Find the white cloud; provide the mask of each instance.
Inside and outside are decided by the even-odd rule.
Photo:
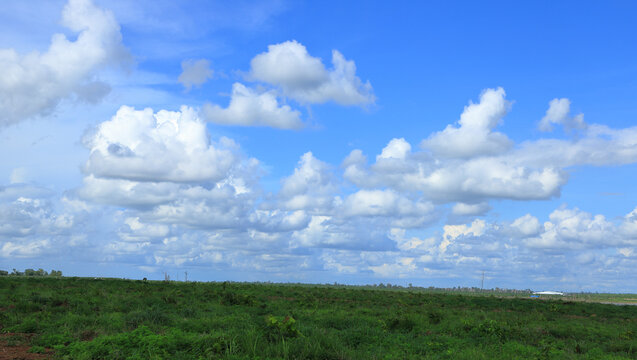
[[[363,83],[356,75],[356,67],[353,61],[347,61],[340,52],[333,50],[332,55],[332,69],[326,69],[320,59],[308,54],[306,47],[296,41],[289,41],[268,46],[268,51],[255,56],[251,62],[250,78],[280,87],[285,95],[305,104],[322,103],[333,101],[342,105],[366,105],[376,102],[370,82]]]
[[[182,69],[182,73],[179,75],[178,80],[185,88],[187,92],[194,86],[200,86],[213,77],[213,71],[210,67],[210,62],[205,59],[196,60],[190,59],[182,61],[181,65]]]
[[[488,203],[484,202],[482,203],[472,204],[460,203],[455,204],[452,209],[452,213],[455,215],[465,216],[469,216],[482,215],[488,212],[491,208]]]
[[[345,199],[339,212],[348,217],[357,216],[380,216],[394,218],[398,221],[406,224],[411,217],[420,219],[419,226],[432,214],[434,208],[432,204],[424,201],[413,201],[403,196],[392,190],[360,190],[355,193],[350,195]]]
[[[227,108],[222,108],[215,104],[206,103],[201,112],[203,117],[208,121],[224,125],[251,126],[268,126],[283,129],[297,129],[303,126],[300,117],[300,112],[287,105],[280,105],[273,90],[259,93],[239,83],[234,83],[230,103]]]
[[[235,150],[238,146],[231,140],[223,137],[217,145],[211,143],[203,122],[198,119],[196,111],[185,106],[178,112],[162,110],[154,114],[152,109],[137,110],[123,105],[113,118],[98,125],[94,134],[85,139],[85,144],[90,150],[90,156],[84,167],[85,172],[99,178],[133,181],[171,182],[180,183],[205,182],[214,183],[225,178],[229,170],[239,160]]]
[[[131,242],[144,242],[154,238],[160,238],[168,236],[170,230],[169,226],[162,224],[149,224],[140,222],[140,217],[129,217],[124,220],[125,226],[121,228],[118,234],[121,239]]]
[[[536,235],[541,231],[542,227],[537,218],[529,214],[527,214],[511,222],[511,228],[515,230],[517,233],[516,235],[523,238]]]
[[[467,236],[471,235],[477,237],[483,235],[487,226],[486,221],[479,219],[477,219],[472,222],[470,226],[464,225],[446,225],[442,228],[444,229],[443,239],[440,245],[440,251],[445,252],[448,246],[456,239],[461,236]]]
[[[0,235],[0,257],[13,259],[18,258],[29,258],[63,252],[71,251],[78,238],[74,233],[75,229],[83,229],[86,222],[82,212],[60,203],[51,190],[21,184],[4,187],[0,186]]]
[[[305,228],[309,225],[311,218],[304,210],[298,210],[289,212],[277,210],[272,211],[264,210],[257,210],[250,215],[251,226],[263,232],[282,232],[300,230]]]
[[[384,263],[381,265],[374,266],[370,266],[369,269],[373,271],[377,275],[384,278],[404,278],[413,274],[417,269],[416,265],[414,261],[416,259],[409,257],[402,257],[397,259],[397,261],[393,263]]]
[[[98,8],[88,0],[69,0],[62,13],[62,25],[75,32],[79,33],[75,41],[70,41],[64,34],[55,34],[47,51],[41,54],[35,51],[22,56],[13,49],[0,49],[0,126],[13,124],[30,117],[51,112],[61,100],[74,97],[91,102],[99,101],[109,90],[109,86],[95,79],[95,73],[104,66],[120,63],[129,57],[121,42],[120,27],[111,12]]]
[[[636,229],[632,211],[619,221],[610,221],[600,214],[594,215],[576,208],[570,209],[563,206],[555,210],[548,216],[548,220],[541,224],[537,217],[527,214],[512,221],[501,224],[493,223],[489,224],[482,220],[475,220],[470,226],[464,225],[445,225],[443,239],[455,240],[462,235],[485,236],[484,241],[492,242],[496,239],[511,241],[511,245],[525,251],[529,250],[542,252],[569,251],[579,251],[587,249],[596,249],[621,248],[637,245],[637,235],[631,231]]]
[[[353,150],[342,163],[344,178],[362,188],[388,187],[403,192],[422,191],[426,197],[439,202],[458,202],[473,204],[494,199],[546,199],[559,196],[561,189],[568,181],[568,167],[584,165],[604,166],[637,163],[637,127],[614,129],[595,124],[587,125],[575,140],[543,139],[523,142],[516,146],[503,134],[494,137],[491,129],[507,111],[508,103],[504,98],[504,91],[499,89],[483,91],[480,103],[468,105],[461,118],[460,127],[449,126],[444,131],[436,133],[422,142],[424,149],[420,151],[411,151],[411,146],[403,139],[392,139],[376,158],[376,162],[368,166],[366,156],[359,150]],[[503,143],[497,139],[506,139]]]
[[[602,125],[590,124],[586,129],[576,140],[542,139],[535,141],[528,141],[520,144],[519,148],[507,155],[506,159],[531,166],[542,166],[565,167],[581,165],[607,166],[612,165],[622,165],[637,162],[637,127],[632,127],[620,129],[612,129]]]
[[[616,225],[606,220],[603,215],[595,215],[576,209],[567,209],[564,208],[553,211],[549,216],[550,221],[545,222],[543,230],[538,236],[529,238],[525,242],[527,246],[546,249],[569,248],[602,247],[613,245],[627,241],[617,238],[617,232]]]
[[[523,199],[545,199],[559,194],[560,187],[566,183],[567,173],[551,166],[543,167],[539,164],[532,167],[518,161],[515,157],[495,156],[461,160],[439,159],[432,158],[425,153],[413,153],[403,159],[394,157],[388,158],[381,156],[377,157],[377,162],[371,166],[366,166],[364,155],[359,151],[353,151],[344,162],[344,178],[361,187],[371,187],[388,186],[400,191],[414,192],[421,191],[428,198],[441,202],[457,201],[467,203],[473,203],[495,198]],[[388,145],[385,149],[392,148]]]
[[[552,124],[560,124],[568,131],[586,129],[587,125],[583,120],[584,115],[581,113],[573,117],[569,116],[570,110],[570,100],[563,98],[559,99],[555,98],[549,102],[549,108],[539,124],[539,129],[542,131],[552,131]]]
[[[50,241],[43,239],[28,241],[19,242],[9,241],[3,243],[0,249],[0,255],[1,257],[13,259],[18,258],[28,258],[35,257],[41,255],[49,250],[51,246]]]
[[[196,111],[184,106],[177,112],[162,110],[155,113],[150,109],[137,110],[123,105],[112,119],[101,123],[84,141],[91,152],[84,167],[86,175],[82,187],[76,192],[85,200],[105,204],[121,206],[127,208],[119,233],[120,238],[126,241],[154,242],[168,235],[168,226],[177,226],[170,233],[182,234],[190,229],[232,229],[244,231],[251,226],[250,214],[254,211],[254,201],[256,197],[256,186],[260,172],[258,160],[244,157],[235,141],[224,137],[216,142],[212,142],[205,125],[199,118]],[[134,248],[122,245],[128,251],[153,251],[146,247]],[[116,244],[112,251],[120,248]]]
[[[314,157],[310,151],[302,155],[293,174],[283,179],[281,188],[278,194],[281,201],[280,205],[285,209],[294,210],[325,211],[332,208],[336,189],[330,167],[329,165]]]
[[[377,161],[384,159],[400,159],[404,160],[408,155],[411,151],[411,145],[403,138],[397,139],[392,139],[377,157]]]
[[[505,99],[505,91],[501,88],[496,89],[487,89],[481,94],[479,103],[466,106],[458,122],[459,126],[448,125],[443,131],[435,133],[421,143],[422,147],[432,150],[436,156],[451,158],[470,158],[478,156],[499,154],[509,149],[512,145],[512,141],[504,134],[491,131],[500,123],[510,107],[510,102]]]
[[[425,252],[429,252],[435,249],[436,238],[432,237],[423,239],[413,236],[408,238],[405,236],[406,232],[405,229],[397,228],[391,228],[388,236],[394,241],[395,241],[398,248],[403,251],[410,252],[417,252],[421,253]]]

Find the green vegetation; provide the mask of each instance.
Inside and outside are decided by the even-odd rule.
[[[7,275],[16,276],[43,276],[62,277],[62,271],[51,270],[50,273],[41,268],[37,270],[31,269],[25,269],[25,271],[21,272],[15,269],[10,273],[5,270],[0,270],[0,276],[9,276]]]
[[[7,347],[27,340],[31,352],[64,359],[426,359],[637,359],[637,306],[618,306],[576,301],[520,298],[523,294],[500,297],[482,294],[448,293],[411,288],[384,288],[279,284],[168,282],[29,276],[1,276],[0,281],[0,330]]]

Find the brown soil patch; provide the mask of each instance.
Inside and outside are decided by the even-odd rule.
[[[52,351],[47,348],[48,354],[37,354],[28,352],[31,347],[27,345],[35,334],[7,333],[3,334],[0,334],[0,360],[29,360],[52,359]]]

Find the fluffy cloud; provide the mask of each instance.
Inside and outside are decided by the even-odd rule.
[[[280,87],[285,95],[302,103],[308,104],[321,103],[332,101],[342,105],[365,105],[373,103],[375,99],[370,82],[363,83],[356,75],[356,67],[353,61],[345,59],[343,55],[335,49],[332,53],[332,69],[326,69],[321,60],[310,55],[305,47],[296,41],[289,41],[268,46],[268,51],[255,56],[251,62],[250,78]]]
[[[543,139],[521,143],[518,149],[505,156],[506,160],[535,166],[547,165],[562,168],[571,166],[584,165],[603,166],[627,164],[637,162],[637,127],[618,129],[612,129],[604,125],[590,124],[586,129],[576,140]]]
[[[492,155],[502,153],[511,147],[512,143],[505,134],[491,131],[500,123],[510,107],[510,103],[505,98],[505,91],[501,88],[496,89],[487,89],[481,94],[479,103],[466,106],[458,122],[459,126],[448,125],[445,129],[432,135],[421,144],[424,148],[431,149],[436,156],[452,158],[469,158],[484,155]]]
[[[441,252],[445,252],[447,248],[451,243],[453,241],[462,236],[466,236],[470,235],[478,237],[484,234],[486,226],[486,224],[484,220],[477,219],[472,222],[470,226],[464,225],[445,225],[443,228],[444,232],[442,241],[440,247]]]
[[[515,232],[514,236],[521,238],[525,238],[531,236],[537,235],[541,230],[541,226],[538,219],[530,214],[526,214],[512,222],[510,226]]]
[[[369,269],[373,271],[373,273],[381,277],[386,278],[404,278],[408,276],[413,274],[417,267],[414,261],[416,259],[409,257],[399,257],[396,262],[392,263],[384,263],[381,265],[374,266],[370,266]]]
[[[0,126],[12,124],[33,116],[51,112],[62,99],[73,97],[95,103],[109,91],[109,86],[95,78],[96,72],[105,66],[119,63],[128,57],[126,50],[122,47],[120,28],[112,13],[97,7],[89,0],[70,0],[63,10],[61,24],[78,34],[75,41],[71,41],[63,34],[55,34],[47,51],[41,54],[35,51],[25,55],[20,55],[13,49],[0,49]]]
[[[274,90],[259,93],[239,83],[234,83],[230,103],[226,109],[214,104],[206,103],[201,112],[203,117],[208,121],[225,125],[252,126],[269,126],[282,129],[297,129],[303,126],[300,117],[300,112],[287,105],[280,105],[277,99],[276,94]]]
[[[333,180],[333,176],[329,165],[314,157],[311,152],[306,152],[301,158],[293,174],[283,179],[281,189],[278,194],[282,208],[289,210],[298,210],[302,209],[316,212],[327,211],[333,207],[335,199],[334,194],[337,189]]]
[[[344,201],[339,211],[346,217],[359,216],[369,217],[372,216],[379,216],[393,218],[397,218],[394,222],[395,226],[409,227],[410,220],[417,224],[414,226],[422,225],[432,213],[434,208],[432,204],[424,201],[413,201],[399,194],[392,190],[361,190],[348,196]]]
[[[91,153],[84,167],[86,175],[83,186],[77,192],[82,198],[99,203],[129,207],[128,218],[136,221],[125,220],[124,232],[120,231],[120,236],[126,239],[134,238],[139,229],[164,229],[169,225],[178,225],[189,228],[212,229],[241,229],[249,226],[256,195],[255,188],[259,174],[259,164],[256,159],[246,158],[241,152],[238,145],[228,138],[222,138],[216,142],[211,141],[204,122],[199,119],[196,111],[184,106],[177,112],[162,110],[155,113],[150,109],[137,110],[123,105],[113,118],[100,124],[84,141]]]
[[[6,187],[0,187],[0,218],[2,222],[0,226],[0,257],[10,258],[21,257],[33,257],[48,253],[53,253],[65,247],[69,246],[73,228],[76,226],[76,214],[63,206],[56,207],[52,198],[53,193],[49,190],[29,185],[13,185]]]
[[[404,140],[393,139],[377,158],[377,162],[368,167],[363,153],[355,149],[345,160],[343,164],[345,178],[358,186],[367,188],[372,187],[387,186],[402,191],[412,192],[417,191],[424,193],[427,198],[442,202],[457,201],[467,203],[476,203],[495,198],[522,199],[545,199],[559,194],[560,187],[567,182],[566,172],[552,166],[543,167],[526,165],[515,158],[503,156],[479,157],[474,159],[458,160],[438,159],[432,158],[425,153],[406,153],[408,147],[404,146],[400,156],[387,158],[383,156],[387,149],[394,147],[396,143],[403,143]]]
[[[333,69],[326,69],[320,59],[310,56],[304,46],[294,40],[278,44],[270,45],[267,52],[258,55],[252,59],[248,79],[262,82],[269,85],[265,90],[256,90],[234,82],[229,105],[225,109],[217,104],[205,103],[201,111],[201,116],[208,121],[224,125],[247,126],[268,126],[281,129],[298,129],[304,126],[300,111],[280,102],[278,96],[283,95],[303,104],[324,103],[330,101],[343,105],[366,105],[375,101],[370,82],[364,83],[356,76],[356,67],[353,61],[347,61],[337,50],[333,51]],[[188,89],[196,80],[205,79],[207,64],[199,63],[186,63],[180,80]]]
[[[560,124],[568,131],[586,129],[587,125],[584,121],[584,115],[581,113],[573,117],[569,116],[570,110],[570,100],[563,98],[559,99],[555,98],[549,102],[549,108],[546,113],[546,114],[541,120],[539,124],[539,129],[542,131],[552,131],[552,124]]]
[[[179,75],[178,80],[185,88],[187,92],[194,86],[200,86],[213,76],[213,71],[210,67],[210,62],[205,59],[193,60],[191,59],[182,61],[181,65],[182,69],[182,73]]]
[[[482,94],[479,104],[471,104],[465,108],[458,126],[449,125],[445,130],[435,133],[422,142],[423,151],[412,151],[411,145],[403,139],[392,139],[376,158],[376,162],[368,166],[366,156],[359,150],[353,150],[342,163],[344,178],[362,188],[388,187],[401,192],[422,192],[426,197],[440,203],[457,202],[468,204],[486,204],[472,209],[465,205],[456,205],[452,211],[457,215],[479,215],[488,209],[487,201],[491,199],[514,199],[518,200],[543,199],[559,196],[561,189],[568,181],[568,167],[586,165],[603,166],[627,164],[637,162],[637,127],[614,129],[594,124],[586,125],[576,139],[569,140],[555,139],[543,139],[523,142],[516,146],[503,134],[492,131],[507,111],[509,104],[502,89],[487,89]],[[568,112],[568,99],[552,101],[551,119],[563,118]]]
[[[630,242],[629,239],[622,239],[617,237],[617,226],[608,220],[602,215],[595,215],[575,209],[564,209],[554,210],[549,216],[550,221],[545,222],[542,230],[537,236],[525,239],[526,245],[530,247],[548,250],[562,248],[578,249],[588,247],[600,248],[621,243]]]
[[[237,145],[229,139],[223,137],[217,145],[210,142],[204,123],[198,117],[195,110],[183,106],[179,112],[162,110],[156,113],[151,109],[137,110],[123,105],[112,119],[98,125],[94,134],[85,139],[85,144],[90,150],[90,156],[84,167],[85,172],[99,178],[138,181],[185,183],[200,182],[215,183],[225,178],[229,170],[239,160],[236,151]]]
[[[563,206],[550,213],[548,220],[541,224],[537,217],[527,214],[510,222],[499,223],[488,223],[480,219],[474,221],[469,225],[445,225],[442,245],[446,247],[454,240],[469,235],[474,238],[483,238],[484,242],[491,242],[495,239],[509,241],[511,246],[527,251],[543,252],[568,251],[580,251],[586,249],[624,248],[637,245],[637,237],[634,231],[637,222],[634,216],[637,212],[637,208],[618,221],[610,221],[600,214],[596,215],[574,208],[570,209]]]

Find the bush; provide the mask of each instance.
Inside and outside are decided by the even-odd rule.
[[[385,321],[384,326],[386,330],[392,331],[411,332],[414,328],[416,326],[416,322],[412,318],[403,316],[398,316],[389,319]]]
[[[442,317],[443,318],[441,314],[437,312],[430,312],[428,315],[429,322],[432,324],[438,324],[442,321]]]
[[[293,317],[287,316],[283,319],[270,315],[266,319],[266,330],[267,335],[270,340],[277,340],[281,338],[290,338],[299,336],[303,336],[297,328],[296,321]]]

